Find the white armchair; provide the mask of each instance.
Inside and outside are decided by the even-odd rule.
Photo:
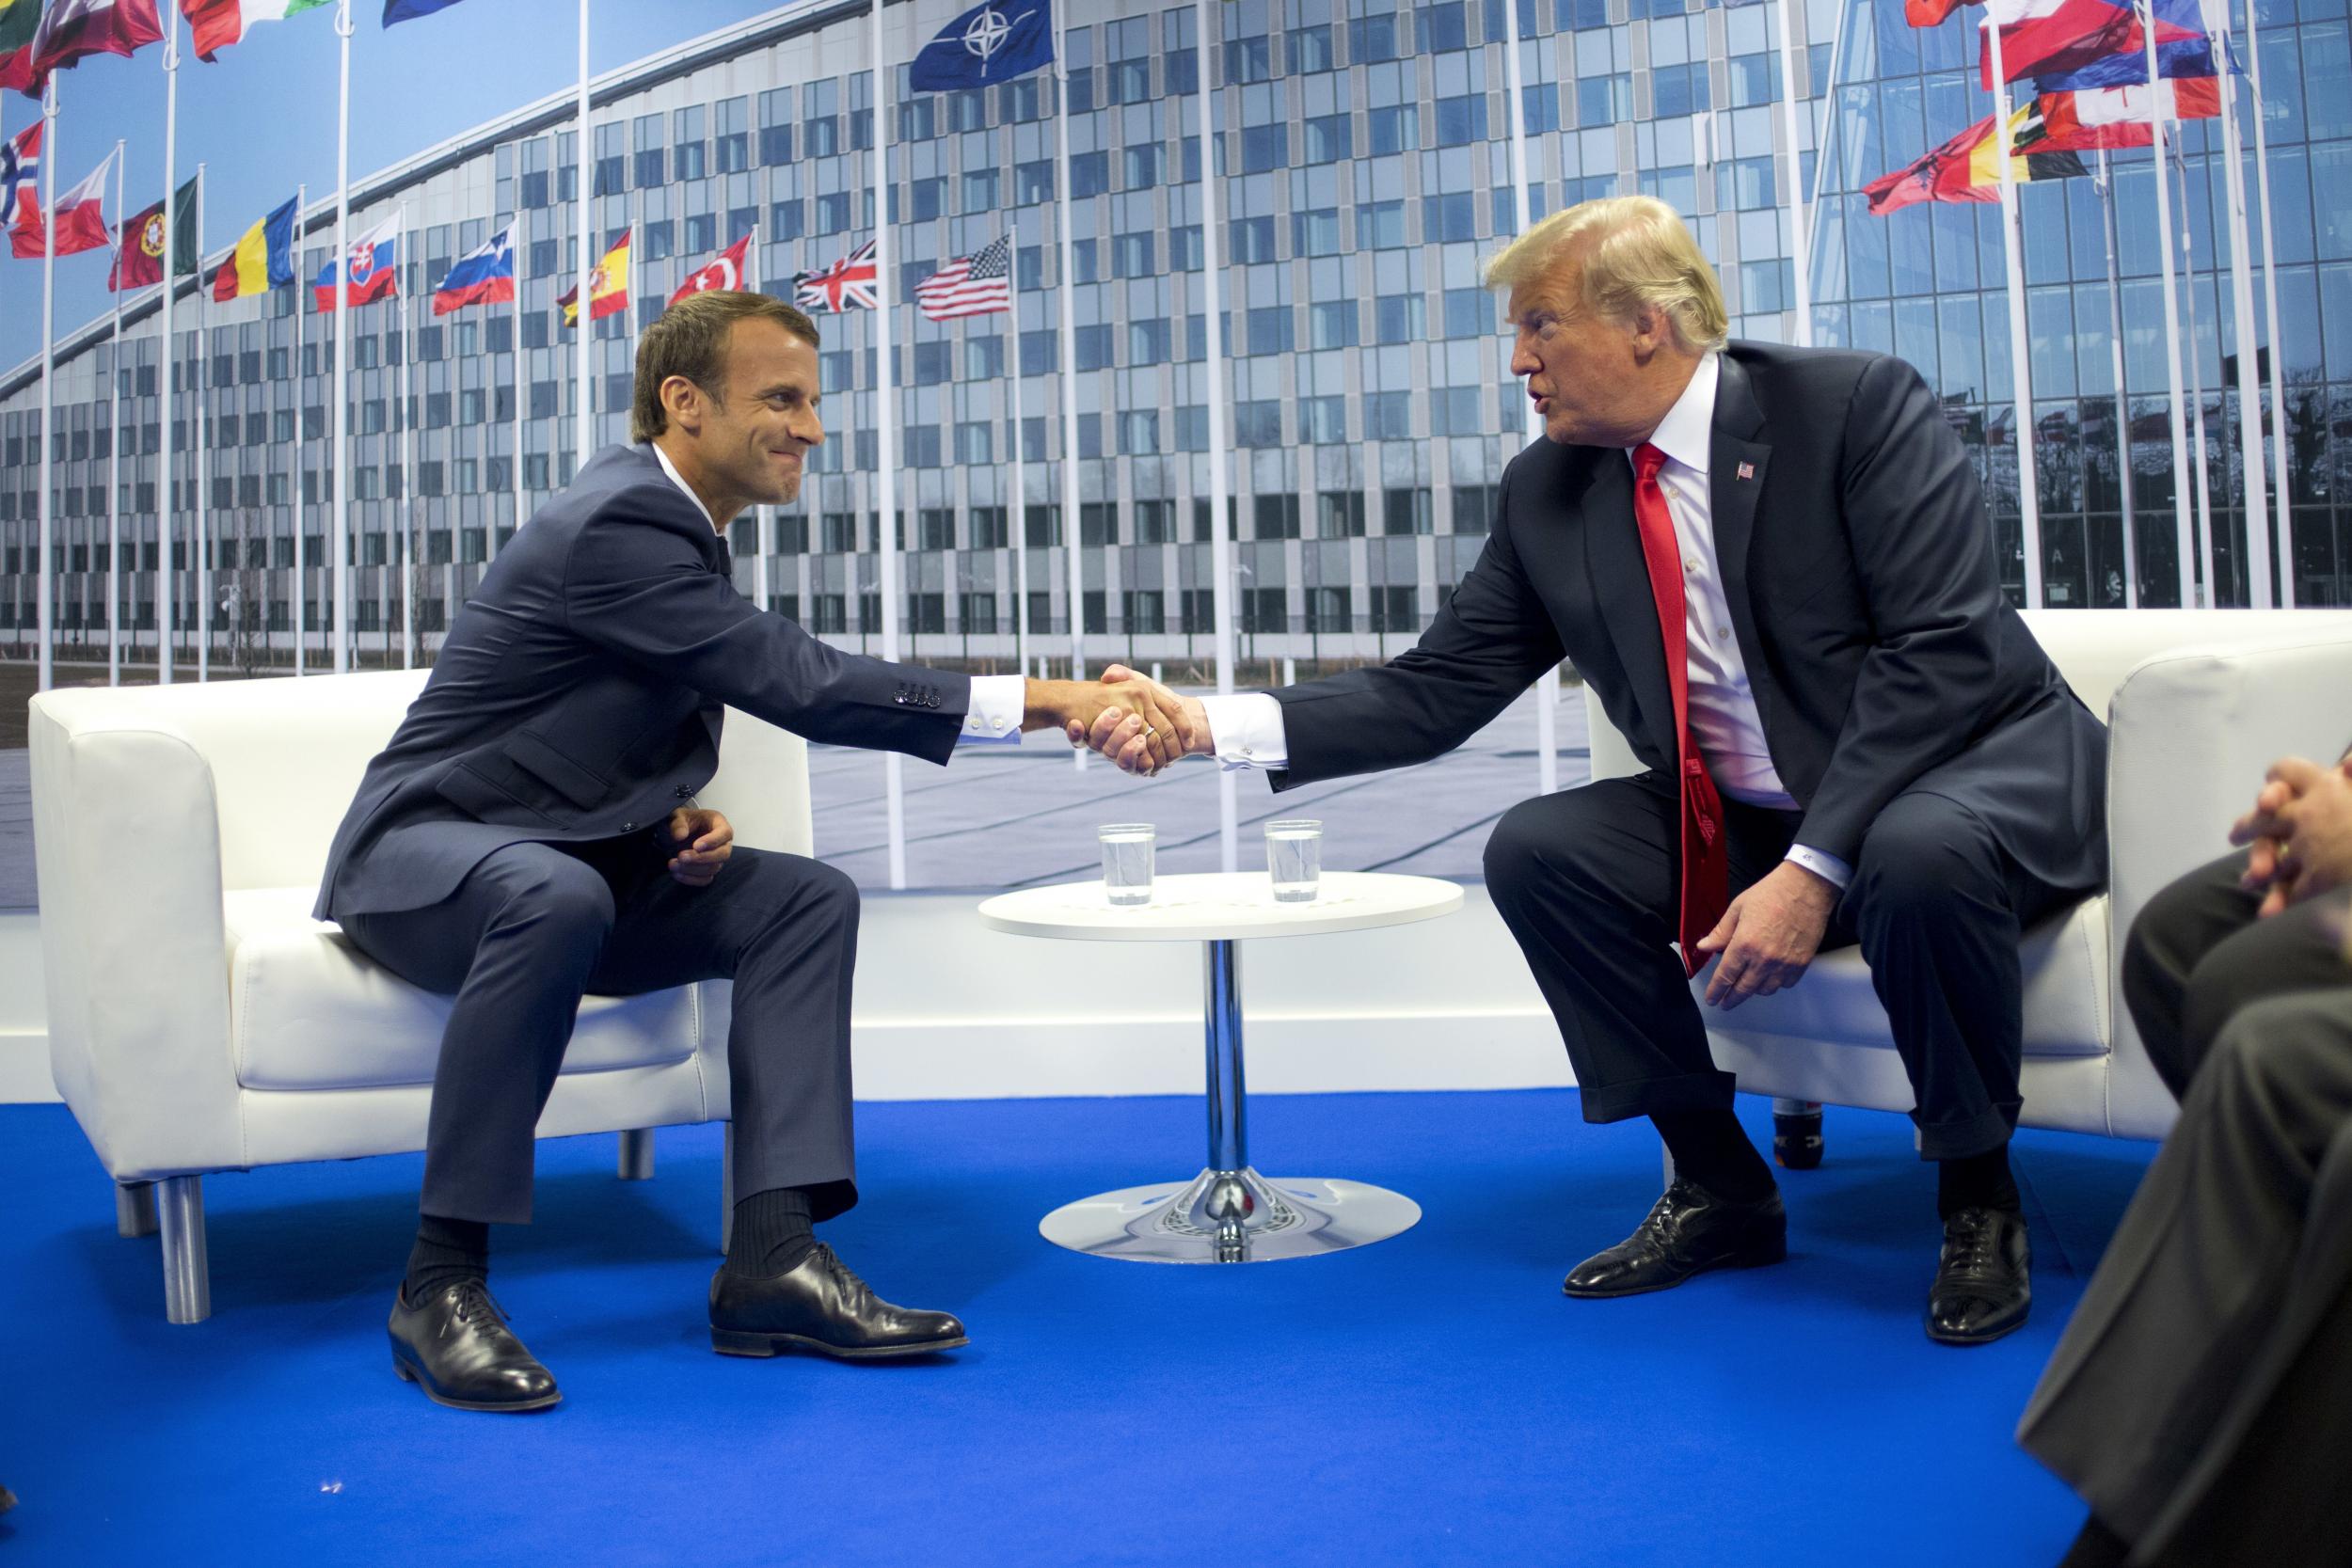
[[[120,1229],[137,1235],[162,1227],[168,1319],[195,1323],[209,1315],[200,1180],[205,1172],[421,1149],[439,1036],[450,1000],[418,990],[365,959],[334,926],[309,918],[327,848],[368,761],[390,737],[425,671],[142,688],[57,689],[34,698],[30,717],[31,784],[52,1069],[56,1086],[117,1185]],[[711,981],[630,999],[589,997],[538,1130],[542,1137],[620,1131],[623,1177],[651,1175],[650,1128],[727,1119],[729,985]],[[805,750],[799,737],[730,709],[718,772],[701,801],[725,813],[745,846],[806,853],[811,844]]]
[[[2141,1138],[2161,1137],[2176,1111],[2149,1061],[2117,990],[2124,937],[2150,895],[2180,875],[2227,850],[2226,826],[2248,808],[2269,762],[2289,752],[2332,760],[2352,727],[2352,613],[2318,610],[2028,610],[2026,620],[2078,696],[2110,723],[2108,805],[2110,889],[2049,917],[2024,934],[2025,1019],[2022,1122],[2030,1126]],[[1860,954],[1851,948],[1819,958],[1799,987],[1707,1018],[1714,1058],[1746,1090],[1788,1100],[1909,1112],[1915,1101]],[[1639,772],[1640,764],[1587,690],[1594,778]],[[1692,984],[1702,994],[1710,971],[1704,969]]]

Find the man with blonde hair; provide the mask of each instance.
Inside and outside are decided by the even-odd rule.
[[[1575,1266],[1563,1284],[1571,1297],[1616,1296],[1669,1288],[1707,1269],[1776,1262],[1786,1255],[1786,1218],[1772,1176],[1732,1114],[1733,1077],[1715,1069],[1690,976],[1714,959],[1705,1000],[1725,1010],[1796,984],[1821,946],[1859,942],[1915,1088],[1921,1154],[1938,1164],[1944,1242],[1926,1307],[1927,1332],[1946,1343],[1979,1343],[2018,1327],[2029,1305],[2027,1241],[2006,1150],[2020,1108],[2021,926],[2105,882],[2104,729],[2074,697],[2002,594],[1989,518],[1973,468],[1919,374],[1888,356],[1728,341],[1721,290],[1680,217],[1661,201],[1636,197],[1587,202],[1538,223],[1489,263],[1488,285],[1508,292],[1514,358],[1546,432],[1506,467],[1488,544],[1417,645],[1391,662],[1271,692],[1187,702],[1188,749],[1269,772],[1276,790],[1428,759],[1461,743],[1564,657],[1582,675],[1649,771],[1523,801],[1502,816],[1485,851],[1488,886],[1559,1022],[1590,1121],[1649,1116],[1673,1153],[1677,1177],[1630,1239]],[[1085,736],[1129,765],[1145,765],[1140,729],[1104,717]]]

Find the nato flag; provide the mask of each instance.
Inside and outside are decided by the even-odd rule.
[[[929,92],[980,87],[1011,79],[1050,63],[1054,57],[1050,0],[985,0],[952,22],[917,55],[911,67],[912,90]]]
[[[455,4],[459,0],[387,0],[381,25],[385,27],[432,14]]]

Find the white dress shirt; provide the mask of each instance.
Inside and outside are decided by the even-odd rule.
[[[1781,810],[1797,809],[1772,761],[1734,630],[1712,533],[1708,465],[1719,370],[1718,356],[1708,353],[1648,441],[1666,454],[1658,478],[1675,525],[1684,570],[1689,717],[1697,747],[1721,794],[1744,803]],[[1228,768],[1284,768],[1289,754],[1279,703],[1264,693],[1203,698],[1217,760]],[[1798,844],[1787,857],[1842,889],[1851,880],[1851,866],[1835,857]],[[1629,466],[1636,449],[1626,449]]]
[[[1021,675],[972,676],[969,705],[957,743],[1019,744],[1025,709],[1025,680]],[[652,443],[652,449],[665,475],[689,498],[714,531],[724,537],[703,500],[683,479],[673,461],[658,443]]]

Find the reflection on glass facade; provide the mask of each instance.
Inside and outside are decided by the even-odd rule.
[[[1215,8],[1218,135],[1238,628],[1248,659],[1375,658],[1408,644],[1481,547],[1501,467],[1526,437],[1525,409],[1478,265],[1513,229],[1503,0],[1236,0]],[[894,322],[905,626],[914,657],[1009,666],[1022,550],[1038,651],[1063,656],[1074,613],[1089,653],[1198,667],[1211,628],[1200,158],[1195,96],[1204,66],[1191,6],[1085,0],[1069,8],[1075,452],[1063,443],[1054,85],[1043,73],[973,93],[910,96],[902,65],[891,87],[893,293],[1012,230],[1019,313],[935,325],[903,303]],[[571,282],[576,157],[567,104],[520,111],[359,184],[355,233],[406,200],[415,228],[400,303],[358,309],[352,345],[353,627],[363,659],[398,661],[406,624],[421,658],[513,527],[573,472],[574,343],[552,301]],[[589,216],[600,243],[634,226],[640,322],[700,262],[749,231],[766,284],[833,261],[871,233],[875,116],[865,16],[799,6],[661,57],[599,91]],[[1784,340],[1794,327],[1776,2],[1727,8],[1676,0],[1518,0],[1532,212],[1638,189],[1686,211],[1724,279],[1738,336]],[[1896,4],[1815,0],[1802,55],[1828,166],[1812,244],[1816,339],[1900,353],[1927,373],[1982,467],[2010,578],[2023,592],[1998,222],[1992,206],[1931,206],[1870,218],[1858,188],[1988,112],[1964,22],[1915,33]],[[208,453],[175,481],[182,637],[198,618],[187,545],[199,495],[208,508],[217,661],[286,662],[299,597],[312,667],[324,663],[332,325],[286,291],[177,317],[176,385],[201,390]],[[2336,437],[2352,420],[2352,55],[2343,0],[2280,0],[2261,9],[2299,601],[2344,603],[2347,585]],[[2023,191],[2047,601],[2059,606],[2122,602],[2122,532],[2102,190],[2082,179]],[[161,362],[152,313],[133,320],[119,356],[103,320],[65,339],[57,378],[54,620],[64,657],[103,657],[106,512],[119,510],[126,638],[153,651]],[[739,584],[834,642],[866,648],[878,639],[875,364],[867,318],[823,319],[829,440],[798,505],[733,530]],[[2149,155],[2115,155],[2133,499],[2146,602],[2175,597],[2171,473]],[[2185,138],[2195,363],[2202,385],[2224,602],[2246,602],[2226,271],[2216,274],[2219,133],[2201,122]],[[0,382],[0,646],[27,654],[34,623],[39,386],[22,370]],[[516,223],[520,305],[431,316],[429,283],[509,219]],[[631,323],[613,317],[588,333],[599,442],[624,436]],[[903,62],[959,9],[955,0],[918,0],[886,14],[890,55]],[[122,474],[110,496],[110,382],[121,387]],[[324,263],[332,228],[313,222],[301,275]],[[1079,515],[1062,515],[1061,463],[1077,463]],[[1013,443],[1027,456],[1026,495],[1010,495]],[[1010,420],[1010,374],[1023,376],[1021,428]],[[1074,607],[1064,550],[1082,551]]]

